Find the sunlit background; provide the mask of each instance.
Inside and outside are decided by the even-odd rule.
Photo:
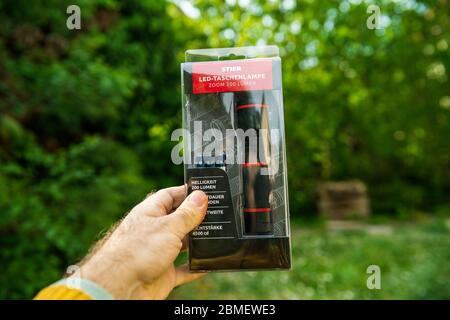
[[[219,1],[91,0],[75,1],[47,0],[0,0],[0,298],[30,298],[42,287],[60,278],[68,265],[75,264],[110,225],[152,190],[183,183],[183,168],[171,163],[171,131],[181,126],[180,65],[186,49],[271,44],[279,45],[282,58],[292,236],[293,270],[289,272],[218,273],[175,290],[171,297],[180,299],[243,298],[309,299],[402,298],[450,298],[450,54],[450,4],[448,0],[348,1]],[[81,30],[68,30],[66,9],[72,3],[81,8]],[[379,265],[381,272],[381,290],[371,290],[366,287],[368,265]],[[380,10],[376,20],[368,9],[372,3]]]

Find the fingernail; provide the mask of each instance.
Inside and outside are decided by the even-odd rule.
[[[191,202],[198,207],[203,207],[204,204],[206,199],[205,200],[206,196],[205,193],[201,191],[195,191],[190,195],[189,200]]]

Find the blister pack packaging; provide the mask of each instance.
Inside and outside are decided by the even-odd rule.
[[[290,232],[283,106],[281,64],[278,48],[274,46],[250,47],[188,50],[186,54],[186,62],[181,64],[183,123],[185,132],[183,151],[185,170],[185,181],[189,193],[195,190],[203,190],[208,196],[208,209],[205,219],[189,236],[189,262],[191,272],[212,271],[276,269],[289,269],[291,265]]]

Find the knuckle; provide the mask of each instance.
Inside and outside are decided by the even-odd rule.
[[[196,223],[197,218],[196,220],[197,213],[195,209],[189,206],[183,206],[177,210],[181,216],[184,225],[183,226],[185,230],[190,230]]]
[[[172,224],[171,224],[169,219],[165,219],[165,217],[159,219],[159,226],[162,232],[163,231],[171,231],[172,228]]]
[[[154,208],[158,211],[159,215],[165,215],[167,212],[167,208],[161,203],[157,201],[156,200],[153,204]]]
[[[184,206],[181,208],[179,208],[179,213],[183,215],[184,219],[184,220],[188,220],[189,222],[193,220],[195,220],[196,212],[192,207],[188,206]]]

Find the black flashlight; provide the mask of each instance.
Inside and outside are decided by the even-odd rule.
[[[247,133],[244,139],[244,161],[242,164],[242,170],[243,192],[242,198],[243,208],[244,230],[244,235],[269,235],[273,233],[273,221],[272,210],[270,202],[270,197],[273,187],[273,182],[271,177],[268,173],[270,162],[270,143],[269,110],[275,106],[275,100],[271,91],[241,91],[234,94],[234,102],[237,121],[237,128],[243,130]],[[257,137],[252,140],[249,136]]]

